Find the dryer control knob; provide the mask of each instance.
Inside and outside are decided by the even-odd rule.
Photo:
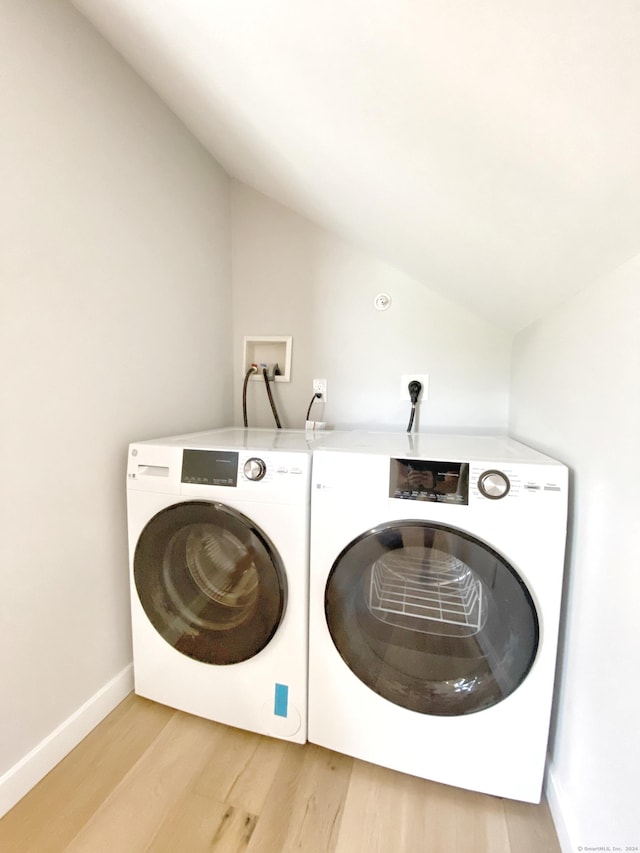
[[[258,481],[264,478],[266,471],[266,464],[261,458],[253,457],[247,460],[244,465],[244,474],[247,479],[253,481]]]
[[[503,473],[497,470],[489,470],[482,473],[478,480],[478,487],[482,495],[489,499],[497,500],[506,496],[510,489],[510,482],[507,476]]]

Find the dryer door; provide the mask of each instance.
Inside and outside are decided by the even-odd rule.
[[[136,546],[133,571],[136,590],[147,617],[165,640],[178,651],[194,659],[212,664],[232,664],[247,660],[260,652],[273,637],[283,616],[286,602],[286,578],[281,559],[267,536],[242,514],[219,503],[193,501],[173,505],[158,513],[145,527]]]
[[[444,716],[461,715],[483,710],[501,701],[522,683],[534,662],[539,638],[538,620],[533,599],[515,569],[485,543],[455,528],[411,520],[396,522],[371,530],[350,544],[337,559],[328,578],[325,596],[325,610],[328,628],[341,657],[356,676],[376,693],[395,704],[420,713]]]

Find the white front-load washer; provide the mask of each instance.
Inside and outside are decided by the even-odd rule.
[[[568,475],[565,466],[517,442],[501,437],[355,433],[328,439],[314,454],[310,570],[310,646],[309,741],[405,773],[460,787],[529,802],[540,800],[553,690],[566,535]]]
[[[308,563],[310,482],[313,440],[301,431],[229,428],[130,444],[128,457],[127,492],[135,692],[140,695],[187,712],[248,730],[301,743],[306,740],[307,720]]]

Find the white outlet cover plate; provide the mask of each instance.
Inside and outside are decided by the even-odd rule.
[[[410,401],[410,397],[408,389],[409,382],[416,380],[422,384],[422,389],[417,403],[422,402],[428,398],[429,379],[429,374],[411,373],[401,375],[400,390],[400,401]]]
[[[313,393],[322,393],[322,402],[325,403],[327,402],[327,379],[313,379]]]

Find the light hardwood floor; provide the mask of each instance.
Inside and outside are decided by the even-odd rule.
[[[169,709],[131,694],[40,783],[0,821],[0,852],[5,853],[143,853],[200,853],[205,850],[220,853],[281,853],[298,850],[307,853],[559,853],[560,849],[546,803],[534,806],[452,788],[384,769],[308,744],[301,746],[234,729]]]

